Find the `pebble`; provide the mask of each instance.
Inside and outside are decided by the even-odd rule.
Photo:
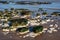
[[[53,27],[53,24],[51,24],[50,27]]]
[[[50,28],[51,32],[52,31],[56,28]]]
[[[57,32],[56,28],[55,30],[52,31]]]
[[[43,31],[48,29],[46,28],[44,28]]]
[[[46,31],[49,33],[52,33],[52,31],[50,30]]]

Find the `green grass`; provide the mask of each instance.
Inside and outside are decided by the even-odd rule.
[[[43,30],[43,26],[36,26],[34,27],[33,28],[33,32],[36,33],[41,32]]]
[[[19,28],[15,31],[18,32],[24,32],[28,30],[28,28],[24,27],[20,28]]]
[[[28,20],[23,18],[21,19],[16,19],[10,20],[8,21],[12,22],[12,27],[14,25],[18,26],[19,25],[26,25],[28,22]]]

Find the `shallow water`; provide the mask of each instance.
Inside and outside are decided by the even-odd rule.
[[[53,4],[46,4],[34,5],[28,5],[30,4],[26,5],[23,5],[19,4],[21,5],[15,4],[11,4],[13,3],[7,4],[0,4],[0,10],[13,8],[17,8],[17,9],[21,8],[28,9],[33,11],[37,11],[39,8],[43,8],[48,11],[46,12],[50,12],[49,13],[54,11],[59,11],[60,13],[60,3],[58,1],[57,3],[58,0],[57,1],[52,3]],[[57,10],[55,10],[55,9],[56,9]]]
[[[42,2],[46,1],[53,2],[60,2],[60,0],[6,0],[9,1],[16,1],[14,2],[19,1],[38,1]]]
[[[34,10],[40,8],[51,8],[60,9],[60,3],[54,3],[50,4],[46,4],[36,5],[23,5],[19,4],[21,5],[15,4],[0,4],[0,9],[2,9],[9,8],[7,9],[12,8],[23,8],[30,9]]]

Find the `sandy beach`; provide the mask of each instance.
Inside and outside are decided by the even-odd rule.
[[[22,35],[20,34],[16,35],[18,34],[15,32],[9,32],[8,34],[4,35],[2,29],[0,27],[0,40],[60,40],[60,34],[59,36],[60,32],[60,20],[56,20],[53,22],[49,22],[46,24],[42,24],[44,28],[48,28],[49,30],[50,26],[48,25],[52,24],[55,25],[53,24],[58,24],[58,27],[54,29],[58,30],[56,32],[52,32],[52,33],[47,32],[47,29],[45,33],[44,31],[41,35],[39,35],[36,37],[35,38],[29,37],[24,38],[23,36],[27,34]]]

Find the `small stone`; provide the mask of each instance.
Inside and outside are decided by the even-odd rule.
[[[3,32],[4,35],[6,35],[10,32]]]
[[[47,30],[47,28],[42,29],[45,30]]]
[[[58,29],[60,29],[59,27]]]
[[[56,29],[58,26],[56,23],[55,25]]]
[[[51,22],[54,22],[54,20],[51,20]]]
[[[53,24],[51,24],[50,27],[53,27]]]
[[[55,29],[56,28],[50,28],[51,31]]]
[[[50,30],[46,31],[49,33],[52,33],[52,31]]]
[[[57,32],[56,28],[55,30],[52,31]]]
[[[44,33],[46,33],[46,31],[41,31]]]
[[[23,36],[24,39],[26,36]]]

